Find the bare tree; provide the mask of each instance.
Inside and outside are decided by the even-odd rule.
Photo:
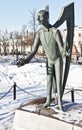
[[[36,10],[35,9],[31,11],[30,10],[30,14],[31,18],[29,22],[30,24],[30,26],[32,30],[34,37],[35,37],[36,32],[38,24],[37,23],[36,14]]]
[[[8,44],[9,34],[7,29],[6,29],[2,37],[3,46],[4,54],[7,55],[7,53],[9,42]]]

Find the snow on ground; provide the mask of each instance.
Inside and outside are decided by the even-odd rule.
[[[29,101],[35,98],[40,97],[44,97],[46,94],[46,66],[45,62],[44,62],[40,60],[35,59],[34,61],[19,68],[16,65],[12,64],[11,63],[16,60],[15,56],[0,56],[0,130],[11,130],[14,116],[15,112],[16,109],[22,105],[23,105]],[[79,89],[77,88],[82,89],[82,66],[80,65],[71,65],[70,68],[70,70],[67,82],[67,88],[73,88]],[[82,91],[77,91],[79,92],[75,92],[75,102],[80,103],[82,103]],[[13,86],[15,82],[17,86],[16,89],[16,100],[13,100]],[[68,94],[64,94],[63,99],[69,101],[71,101],[71,98],[70,93],[66,93]],[[67,89],[66,92],[68,91]]]

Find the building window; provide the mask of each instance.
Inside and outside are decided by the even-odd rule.
[[[81,33],[79,33],[78,36],[81,37]]]

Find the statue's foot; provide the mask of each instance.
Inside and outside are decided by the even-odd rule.
[[[61,106],[57,106],[56,105],[55,110],[59,112],[63,112],[63,107]]]
[[[45,108],[50,106],[50,104],[51,103],[47,102],[41,106],[43,107],[41,108]]]
[[[63,110],[62,106],[59,106],[59,110],[62,111],[63,111]]]
[[[45,108],[50,106],[50,103],[48,102],[44,103],[46,104],[42,104],[37,107],[41,108]]]

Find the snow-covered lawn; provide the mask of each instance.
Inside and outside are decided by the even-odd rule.
[[[37,62],[37,60],[34,61],[36,62],[30,62],[30,63],[23,66],[19,68],[15,65],[11,64],[15,59],[15,57],[8,56],[0,56],[0,130],[11,130],[12,125],[15,112],[16,109],[22,105],[23,105],[29,101],[35,98],[40,97],[44,97],[46,94],[46,66],[45,62]],[[70,68],[69,74],[67,82],[67,87],[72,87],[78,89],[82,89],[82,66],[80,65],[71,65]],[[77,91],[79,92],[75,92],[75,102],[80,103],[82,103],[82,91]],[[13,100],[13,86],[15,82],[17,86],[16,89],[16,100]],[[69,101],[71,101],[71,98],[70,93],[67,93],[68,94],[64,94],[63,99]],[[67,90],[65,91],[67,92]]]

